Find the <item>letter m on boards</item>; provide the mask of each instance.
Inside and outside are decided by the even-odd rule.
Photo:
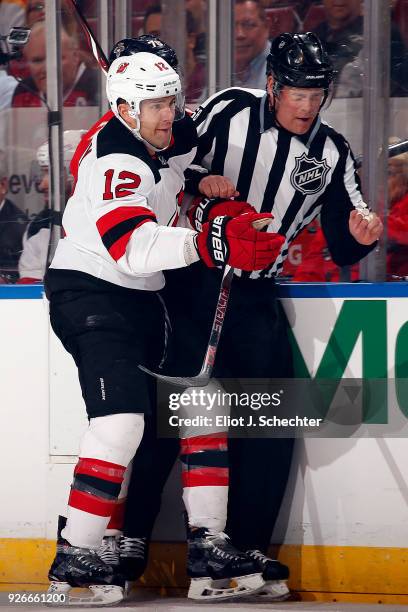
[[[316,367],[314,381],[334,379],[339,382],[344,376],[352,354],[357,342],[361,337],[362,355],[362,419],[364,423],[378,424],[387,422],[387,321],[386,300],[344,300],[341,308],[329,337],[320,361]],[[313,378],[294,335],[290,330],[290,336],[293,353],[295,376],[299,378]],[[326,387],[322,384],[324,407],[326,415],[337,389],[337,385],[327,385]],[[310,350],[316,350],[311,345]]]

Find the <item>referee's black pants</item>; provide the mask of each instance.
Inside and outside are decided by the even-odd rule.
[[[293,376],[291,349],[287,333],[287,323],[280,304],[276,298],[276,287],[271,279],[255,280],[235,277],[232,283],[230,299],[217,354],[214,372],[215,378],[284,378]],[[266,551],[268,547],[287,483],[293,448],[293,439],[281,438],[229,438],[230,483],[227,530],[235,546],[243,550],[256,548]],[[170,372],[174,374],[191,376],[200,370],[208,340],[221,280],[221,272],[207,269],[201,262],[189,267],[169,273],[165,297],[173,327],[173,337]]]

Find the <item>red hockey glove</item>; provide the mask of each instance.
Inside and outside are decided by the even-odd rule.
[[[208,267],[224,266],[228,264],[235,268],[248,271],[262,270],[275,261],[281,247],[284,242],[284,238],[278,234],[258,231],[253,226],[253,222],[258,223],[262,220],[272,219],[274,215],[266,213],[247,213],[236,217],[220,216],[211,221],[204,224],[202,232],[197,235],[197,247],[200,257]]]
[[[223,215],[231,217],[235,217],[243,213],[256,212],[255,208],[253,206],[246,202],[234,200],[223,200],[219,198],[212,198],[212,199],[200,196],[194,199],[190,208],[187,212],[187,215],[192,227],[201,233],[203,224],[213,220],[218,216]]]

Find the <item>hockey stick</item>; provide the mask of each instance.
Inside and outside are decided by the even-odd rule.
[[[388,151],[388,158],[392,158],[408,151],[408,139],[401,142],[389,145],[387,149]],[[363,161],[363,157],[364,156],[360,155],[356,157],[356,162],[357,168],[361,168]]]
[[[209,382],[212,373],[220,337],[224,321],[230,293],[231,285],[235,270],[226,264],[222,279],[209,339],[202,367],[199,373],[193,377],[174,377],[162,375],[154,372],[139,364],[139,368],[146,373],[153,376],[159,380],[174,385],[184,387],[197,387],[206,386]],[[271,223],[271,219],[259,219],[252,224],[255,229],[260,230]]]
[[[109,63],[105,55],[92,30],[89,24],[75,0],[71,0],[71,3],[78,17],[82,27],[86,35],[90,45],[93,54],[100,67],[106,76],[109,68]]]
[[[208,344],[201,370],[195,377],[174,377],[162,375],[149,370],[140,364],[139,368],[146,373],[151,375],[160,380],[178,386],[187,387],[206,386],[209,382],[214,364],[219,341],[226,312],[234,270],[234,269],[227,265],[224,270],[214,316]]]

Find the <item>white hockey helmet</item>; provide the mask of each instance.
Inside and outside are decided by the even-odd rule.
[[[86,130],[67,130],[63,132],[63,158],[64,164],[67,174],[69,173],[69,169],[70,163],[78,145],[82,138],[86,134]],[[49,168],[49,150],[48,141],[47,141],[38,147],[36,155],[38,164],[41,168]]]
[[[175,107],[176,111],[175,120],[182,118],[184,114],[184,98],[180,78],[173,68],[163,59],[152,53],[141,52],[136,54],[115,59],[110,66],[107,77],[106,86],[107,97],[112,110],[117,118],[132,131],[138,139],[143,140],[140,134],[140,106],[142,101],[172,96],[176,98]],[[118,99],[125,100],[131,108],[130,114],[136,121],[137,125],[135,129],[131,129],[119,115],[117,103]]]

